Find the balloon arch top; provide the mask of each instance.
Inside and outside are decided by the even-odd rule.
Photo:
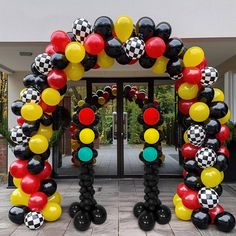
[[[223,171],[227,169],[229,154],[224,142],[229,138],[229,129],[226,124],[230,117],[230,112],[224,101],[224,93],[219,89],[210,87],[218,80],[218,73],[216,69],[207,65],[203,50],[196,46],[185,48],[181,39],[171,36],[171,25],[163,21],[156,25],[150,17],[141,17],[134,26],[130,16],[119,16],[115,23],[107,16],[98,17],[93,25],[82,17],[73,21],[72,32],[65,32],[60,30],[53,32],[50,43],[42,54],[38,55],[31,67],[31,73],[22,79],[25,86],[20,95],[20,99],[13,102],[12,111],[17,117],[18,125],[11,129],[11,139],[15,143],[14,152],[16,159],[10,166],[10,172],[17,188],[11,195],[11,202],[13,206],[9,212],[10,220],[18,224],[25,223],[28,228],[37,230],[45,221],[54,221],[59,219],[61,214],[61,197],[57,190],[56,182],[50,178],[52,168],[47,160],[50,154],[49,144],[53,131],[65,128],[69,122],[65,122],[64,116],[66,113],[59,105],[67,89],[67,81],[71,80],[78,81],[83,77],[85,71],[101,68],[109,68],[116,62],[123,65],[130,65],[138,62],[144,69],[151,69],[154,74],[168,73],[171,79],[175,80],[175,85],[179,98],[178,105],[180,114],[185,122],[184,144],[181,149],[184,160],[184,182],[179,184],[173,200],[176,216],[182,220],[191,220],[195,226],[202,229],[207,228],[210,223],[215,223],[219,230],[227,232],[234,228],[235,220],[233,215],[225,211],[219,203],[219,197],[222,192]],[[82,163],[80,179],[80,202],[73,203],[70,208],[70,214],[74,219],[74,225],[79,230],[87,230],[91,223],[102,224],[106,219],[106,211],[102,206],[98,205],[94,197],[95,192],[93,186],[94,174],[92,160],[97,157],[97,153],[93,146],[98,118],[96,114],[96,107],[88,101],[80,102],[73,118],[79,145],[77,152],[77,157]],[[170,209],[162,204],[158,197],[158,168],[157,164],[160,151],[157,147],[160,143],[159,127],[162,121],[159,106],[151,100],[146,100],[138,120],[144,127],[144,148],[140,155],[140,160],[144,162],[144,183],[145,201],[137,203],[134,207],[134,214],[138,219],[139,227],[146,231],[153,229],[156,220],[159,224],[167,224],[171,218]],[[109,98],[109,94],[104,97],[102,93],[103,101]]]

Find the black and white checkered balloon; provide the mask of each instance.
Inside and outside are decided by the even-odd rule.
[[[42,214],[38,212],[29,212],[25,217],[24,222],[27,227],[32,230],[35,230],[39,228],[43,225],[44,221],[44,218]]]
[[[27,88],[26,91],[25,89],[21,95],[21,98],[23,102],[32,103],[38,103],[40,100],[40,95],[39,91],[33,88]]]
[[[203,86],[206,86],[214,84],[217,81],[218,77],[218,72],[215,68],[211,67],[206,67],[201,70],[202,74],[202,78],[201,81],[200,81]]]
[[[15,143],[23,143],[21,142],[25,143],[29,141],[29,137],[25,136],[22,130],[21,126],[17,126],[13,127],[10,131],[10,136],[11,140]]]
[[[52,70],[51,57],[46,53],[41,53],[43,54],[39,54],[35,59],[35,66],[38,71],[43,74],[46,75]]]
[[[187,131],[187,135],[188,139],[190,142],[192,144],[196,146],[201,146],[205,139],[206,135],[206,133],[204,129],[201,125],[192,125],[192,127],[191,125]]]
[[[183,74],[181,72],[180,74],[171,76],[170,78],[173,80],[177,80],[182,78],[183,76]]]
[[[204,147],[200,149],[196,152],[195,159],[199,167],[203,168],[212,167],[215,163],[217,159],[217,156],[214,150],[207,147]]]
[[[76,38],[79,42],[83,43],[86,37],[90,34],[91,34],[92,30],[92,26],[87,20],[83,18],[78,18],[80,19],[76,19],[73,23],[72,28],[72,32]]]
[[[129,58],[134,59],[132,60],[139,59],[145,52],[145,45],[144,41],[140,39],[137,37],[132,37],[126,41],[124,45],[124,47],[126,54]]]
[[[216,207],[218,205],[219,201],[219,197],[217,193],[214,189],[204,187],[200,189],[198,193],[198,198],[199,202],[203,208],[212,209]]]

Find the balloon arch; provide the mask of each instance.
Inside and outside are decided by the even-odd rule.
[[[184,182],[178,185],[173,201],[176,215],[180,220],[191,220],[195,226],[201,229],[207,228],[210,223],[214,224],[222,231],[229,232],[234,228],[235,220],[233,215],[225,211],[219,203],[219,197],[222,193],[221,183],[228,164],[229,153],[224,143],[229,137],[229,129],[226,124],[230,117],[230,112],[224,101],[224,94],[220,89],[212,88],[212,84],[218,79],[218,72],[214,67],[207,67],[203,49],[196,46],[186,49],[180,38],[170,38],[171,32],[171,27],[166,21],[155,25],[154,21],[148,17],[141,17],[134,26],[129,16],[119,16],[115,23],[107,16],[98,17],[93,26],[87,20],[80,18],[73,22],[72,32],[67,33],[60,30],[54,32],[51,37],[51,43],[47,47],[44,53],[38,55],[31,67],[32,73],[26,76],[23,80],[25,86],[20,95],[20,99],[13,102],[12,111],[17,117],[18,126],[11,129],[11,139],[15,143],[14,152],[16,159],[10,166],[10,172],[17,188],[11,193],[11,202],[13,206],[9,212],[9,219],[13,222],[19,224],[25,223],[29,229],[38,229],[45,221],[55,221],[59,219],[61,214],[61,197],[57,190],[56,182],[50,178],[52,168],[47,160],[50,154],[49,144],[53,130],[66,127],[64,117],[65,111],[59,109],[59,104],[65,94],[67,81],[81,79],[86,70],[111,67],[116,60],[119,64],[126,65],[138,62],[145,69],[150,69],[157,74],[168,73],[171,79],[175,80],[175,86],[179,97],[178,106],[186,128],[184,135],[185,144],[180,148],[184,159]],[[98,120],[95,113],[96,109],[88,100],[79,105],[73,118],[75,124],[78,131],[77,137],[80,144],[77,151],[77,158],[82,162],[80,180],[80,202],[73,203],[70,208],[70,214],[74,219],[74,224],[77,229],[82,231],[88,229],[91,223],[98,224],[104,223],[106,219],[106,210],[102,206],[98,205],[94,197],[95,191],[93,187],[94,173],[92,161],[98,154],[93,148],[93,141],[95,137],[95,126]],[[160,142],[158,128],[162,121],[159,106],[149,99],[144,105],[139,120],[143,125],[145,145],[139,157],[145,163],[144,185],[145,201],[137,203],[134,207],[134,214],[138,219],[139,227],[146,231],[153,229],[155,221],[162,225],[169,222],[171,218],[171,213],[169,208],[161,203],[158,197],[158,146]]]

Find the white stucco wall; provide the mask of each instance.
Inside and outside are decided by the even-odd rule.
[[[101,0],[97,1],[93,0],[82,1],[74,0],[52,0],[48,1],[38,0],[25,0],[21,1],[17,0],[1,0],[0,29],[0,42],[40,42],[49,41],[50,35],[54,30],[61,29],[69,31],[71,28],[71,24],[76,17],[84,17],[93,23],[96,18],[103,15],[107,15],[114,20],[121,15],[129,15],[133,19],[134,23],[142,16],[149,16],[157,23],[161,21],[167,21],[173,26],[173,35],[177,35],[182,38],[228,37],[236,37],[236,16],[235,12],[236,6],[236,1],[230,0],[223,1],[221,0],[183,0],[179,1],[169,0],[150,0],[146,1],[142,0]]]

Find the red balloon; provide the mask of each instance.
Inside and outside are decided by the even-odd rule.
[[[182,74],[183,72],[183,79],[184,81],[189,83],[192,84],[199,84],[201,80],[202,76],[201,70],[199,68],[195,67],[187,67],[183,70]]]
[[[84,46],[87,53],[88,52],[90,54],[95,55],[99,54],[104,48],[105,44],[103,38],[98,34],[95,33],[88,35],[85,40],[84,42]]]
[[[207,62],[205,58],[204,58],[202,62],[198,65],[196,67],[200,69],[200,70],[206,67],[207,66]]]
[[[180,183],[179,183],[176,189],[176,191],[179,197],[182,198],[184,195],[185,194],[189,192],[191,190],[182,182]]]
[[[39,104],[42,108],[44,112],[49,113],[51,113],[55,111],[56,110],[56,106],[50,106],[45,103],[41,100],[40,100]]]
[[[211,217],[211,224],[214,224],[215,217],[218,216],[216,215],[222,212],[224,212],[224,209],[219,203],[215,208],[211,209],[209,209],[209,213]]]
[[[16,178],[22,178],[29,173],[27,167],[27,165],[28,161],[26,160],[20,160],[18,159],[14,161],[10,166],[9,170],[12,176]]]
[[[54,54],[55,52],[54,48],[52,44],[50,44],[46,47],[45,52],[46,53],[50,56]]]
[[[75,124],[72,122],[71,121],[70,129],[69,129],[72,134],[76,128],[77,128]]]
[[[195,158],[195,156],[197,152],[199,149],[199,147],[197,147],[189,143],[185,143],[182,147],[181,150],[182,156],[185,158]]]
[[[92,68],[95,69],[99,69],[101,67],[97,64]]]
[[[32,211],[40,211],[46,206],[48,199],[46,194],[42,192],[36,192],[32,194],[29,199],[28,206],[31,210]]]
[[[38,191],[40,187],[40,181],[38,177],[30,174],[28,174],[22,178],[21,183],[21,188],[24,192],[28,194],[32,194]]]
[[[78,118],[81,124],[86,125],[90,125],[94,122],[95,118],[95,114],[93,110],[90,108],[84,108],[80,110],[78,116]]]
[[[182,201],[185,207],[189,208],[190,209],[196,209],[201,208],[201,206],[198,199],[198,193],[197,191],[189,190],[189,191],[183,194]]]
[[[53,34],[51,36],[51,43],[53,46],[54,51],[58,53],[64,53],[65,51],[66,46],[71,42],[71,40],[67,34],[66,32],[60,30],[53,32]]]
[[[138,92],[137,95],[137,99],[142,100],[144,100],[146,96],[146,93],[144,92]]]
[[[129,97],[133,98],[133,96],[134,98],[136,94],[136,90],[132,89],[129,91]]]
[[[217,153],[219,153],[223,154],[227,157],[229,158],[230,157],[230,153],[227,147],[225,146],[221,146],[217,151]]]
[[[193,104],[198,101],[197,100],[197,99],[186,100],[180,99],[178,105],[179,110],[182,114],[187,115],[189,114],[189,110],[192,104]]]
[[[160,114],[158,110],[154,108],[148,108],[144,111],[143,116],[144,122],[148,125],[155,125],[159,122],[160,118]]]
[[[224,124],[220,126],[222,127],[221,128],[220,131],[216,134],[216,138],[222,142],[223,143],[230,138],[230,130],[228,126]]]
[[[175,83],[175,89],[177,92],[181,84],[185,82],[183,79],[183,78],[176,80]]]
[[[66,74],[63,70],[53,69],[49,72],[49,73],[47,77],[47,81],[50,87],[59,90],[57,89],[61,89],[66,85],[67,81],[67,77]]]
[[[108,101],[110,96],[108,92],[106,91],[104,91],[103,94],[103,96],[107,103],[107,101]]]
[[[19,126],[22,126],[25,121],[23,117],[19,116],[18,118],[17,116],[17,122]]]
[[[136,59],[132,59],[129,63],[129,65],[133,65],[133,64],[137,63],[138,60]]]
[[[35,176],[41,180],[43,180],[51,176],[52,168],[50,163],[49,162],[45,162],[45,164],[44,168],[39,174],[35,175]]]
[[[186,177],[188,173],[186,170],[183,170],[183,175],[182,173],[183,177]]]
[[[166,48],[166,44],[165,44],[164,40],[159,37],[153,37],[149,39],[148,40],[145,44],[145,50],[148,56],[152,58],[156,58],[161,57],[164,53]]]

